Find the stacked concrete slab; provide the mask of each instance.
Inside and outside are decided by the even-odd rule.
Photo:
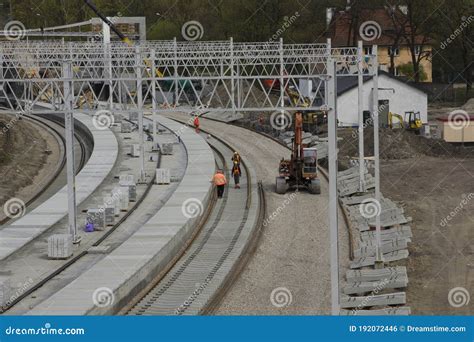
[[[68,199],[67,186],[64,187],[46,201],[24,216],[1,230],[0,231],[0,260],[4,259],[21,248],[47,230],[67,215],[68,211]],[[91,156],[86,164],[76,177],[76,201],[77,205],[81,204],[86,198],[90,196],[103,181],[112,169],[118,154],[118,144],[114,134],[109,130],[99,130],[93,124],[92,117],[82,114],[75,114],[75,119],[77,120],[90,131],[94,141],[94,149]]]
[[[213,152],[205,140],[198,135],[193,130],[173,121],[160,117],[160,123],[178,134],[187,151],[188,165],[182,179],[177,188],[163,207],[141,227],[126,241],[72,282],[27,313],[31,315],[66,315],[109,314],[114,313],[139,292],[143,290],[158,273],[162,271],[189,239],[200,216],[189,214],[184,206],[191,201],[202,209],[206,207],[211,195],[212,187],[210,180],[215,170],[215,165]],[[106,306],[96,299],[105,294],[109,300]]]
[[[303,132],[303,144],[309,147],[316,148],[317,150],[317,156],[318,160],[327,158],[328,154],[328,150],[327,139],[320,139],[319,137],[308,132]],[[287,147],[291,149],[293,145],[294,132],[290,131],[285,131],[284,133],[280,134],[279,138]]]
[[[345,214],[348,219],[352,237],[351,241],[353,258],[346,276],[347,284],[342,287],[341,304],[341,315],[410,315],[410,308],[404,306],[406,302],[406,293],[401,290],[408,286],[408,279],[406,267],[400,266],[392,267],[396,262],[405,259],[409,256],[408,245],[411,241],[412,233],[409,224],[412,219],[406,216],[403,208],[389,199],[382,196],[378,203],[375,199],[375,195],[371,190],[376,186],[373,178],[365,169],[364,178],[367,192],[360,193],[359,182],[359,167],[356,166],[338,173],[338,188],[340,200]],[[376,244],[375,221],[377,212],[380,212],[381,224],[381,248],[385,263],[385,268],[379,269],[374,268],[376,261]]]

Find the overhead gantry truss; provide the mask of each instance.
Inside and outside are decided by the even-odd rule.
[[[372,74],[373,56],[358,56],[357,48],[331,48],[329,44],[286,44],[282,42],[246,43],[236,43],[232,41],[204,42],[180,42],[174,41],[145,41],[134,47],[116,41],[106,45],[99,42],[32,41],[9,41],[0,43],[0,99],[3,107],[15,112],[38,113],[49,111],[36,106],[41,103],[62,112],[67,95],[64,91],[64,81],[71,82],[73,111],[93,112],[99,102],[103,102],[124,112],[134,112],[141,110],[145,101],[153,100],[156,111],[180,111],[178,104],[206,108],[210,111],[217,110],[245,111],[328,110],[327,83],[330,78],[338,75],[357,76],[359,58],[364,58],[364,75]],[[304,83],[311,86],[311,94],[302,95],[300,87]],[[328,63],[336,64],[334,75],[328,72]],[[288,89],[298,96],[288,101]]]

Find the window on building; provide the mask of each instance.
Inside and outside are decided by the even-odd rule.
[[[400,76],[399,70],[396,66],[394,69],[394,76]]]
[[[397,47],[390,46],[388,49],[388,54],[391,56],[398,56],[399,54],[399,48]]]
[[[367,46],[369,47],[364,47],[364,54],[366,55],[370,55],[372,52],[372,46]]]
[[[415,48],[415,54],[416,56],[420,55],[420,54],[422,50],[422,49],[421,45],[416,45]]]

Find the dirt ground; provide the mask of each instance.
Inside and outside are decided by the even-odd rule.
[[[407,262],[410,283],[407,289],[407,301],[411,308],[413,314],[426,315],[472,315],[474,311],[474,299],[470,299],[469,303],[460,307],[453,306],[448,300],[450,291],[460,293],[457,288],[463,288],[467,290],[468,299],[474,295],[474,147],[454,146],[443,141],[427,139],[402,130],[387,130],[380,131],[381,173],[381,188],[384,196],[402,203],[408,216],[412,217],[413,240],[409,248],[410,256]],[[351,156],[357,156],[358,147],[356,132],[350,128],[339,132],[344,139],[339,145],[341,166],[347,166]],[[365,138],[367,155],[373,155],[373,141],[371,133]]]
[[[39,131],[37,126],[25,119],[19,120],[13,116],[0,114],[0,206],[3,207],[4,203],[11,198],[17,196],[21,190],[29,185],[36,183],[35,177],[47,162],[48,156],[45,152],[50,147],[46,140],[49,134],[43,131]],[[25,202],[29,200],[22,195],[20,199]],[[3,210],[0,210],[0,219],[4,217]]]

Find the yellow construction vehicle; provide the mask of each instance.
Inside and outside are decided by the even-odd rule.
[[[392,130],[394,128],[393,125],[393,117],[397,118],[399,121],[399,123],[401,128],[404,128],[404,120],[402,116],[398,114],[390,112],[389,111],[388,120],[389,126]]]
[[[405,128],[406,130],[413,131],[417,134],[419,134],[422,127],[422,123],[420,115],[420,112],[406,111],[405,113],[405,117],[403,117],[399,114],[389,112],[388,119],[389,127],[393,129],[393,119],[394,117],[398,119],[401,128]]]
[[[420,115],[420,112],[409,111],[405,111],[405,121],[407,124],[406,129],[409,130],[413,131],[417,134],[419,134],[422,127],[422,123]]]

